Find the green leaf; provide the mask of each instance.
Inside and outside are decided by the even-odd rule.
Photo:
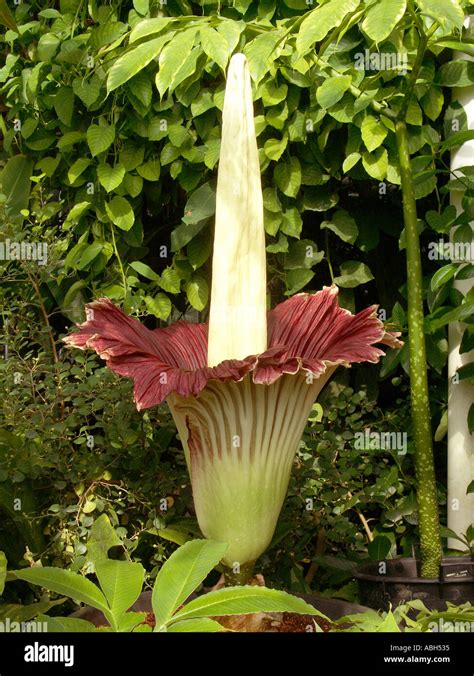
[[[452,264],[449,264],[444,266],[435,272],[431,280],[430,285],[432,291],[436,291],[440,287],[452,278],[458,269],[456,265]]]
[[[111,523],[109,517],[105,514],[101,514],[93,523],[87,543],[87,561],[92,562],[94,565],[104,560],[108,560],[108,551],[113,547],[121,545],[121,541]]]
[[[342,166],[343,172],[346,173],[350,171],[359,161],[361,158],[361,154],[358,152],[353,152],[348,155],[345,159]]]
[[[151,181],[158,181],[161,173],[161,169],[160,162],[157,158],[153,160],[149,160],[138,167],[137,166],[137,171],[140,176],[146,180]]]
[[[271,160],[278,161],[282,155],[286,148],[288,143],[288,138],[285,134],[282,139],[276,139],[270,138],[265,141],[264,148],[264,152],[267,157]]]
[[[148,311],[156,317],[164,321],[168,318],[171,312],[172,308],[171,302],[169,298],[166,294],[162,293],[158,293],[155,297],[147,296],[145,298],[145,303]]]
[[[72,224],[78,221],[78,220],[86,210],[90,208],[90,202],[86,201],[74,205],[70,211],[63,225],[67,225]]]
[[[52,617],[40,614],[36,619],[39,622],[43,622],[47,624],[47,629],[48,633],[88,632],[96,632],[97,628],[93,623],[79,618],[67,617]]]
[[[144,43],[132,49],[116,60],[108,72],[107,81],[107,92],[110,93],[126,82],[146,67],[152,60],[156,58],[161,51],[164,45],[173,37],[174,33],[167,33],[167,34]]]
[[[133,29],[130,35],[129,42],[131,44],[149,35],[158,33],[166,29],[175,18],[173,17],[160,17],[158,18],[146,19],[139,22]]]
[[[90,35],[89,45],[93,50],[97,50],[104,46],[112,43],[119,39],[121,36],[125,37],[124,33],[127,31],[127,26],[123,22],[112,21],[98,26],[93,29]]]
[[[391,549],[392,544],[390,539],[388,537],[381,535],[377,535],[374,540],[369,543],[367,548],[369,556],[372,560],[379,561],[386,559]]]
[[[102,560],[95,565],[96,572],[101,588],[104,593],[107,600],[115,622],[119,622],[121,617],[135,602],[141,593],[144,579],[145,570],[141,564],[129,561],[111,560]]]
[[[375,117],[371,115],[367,115],[364,119],[361,126],[361,131],[362,139],[368,151],[371,152],[380,146],[383,142],[388,132],[387,128]]]
[[[376,43],[380,43],[388,37],[405,13],[406,9],[406,0],[380,0],[371,4],[366,11],[361,27],[368,37]]]
[[[457,374],[460,380],[466,379],[470,379],[470,380],[474,379],[474,362],[472,362],[462,366],[457,369]]]
[[[462,28],[465,16],[462,8],[457,0],[417,0],[417,4],[422,13],[438,22],[443,26],[448,22],[458,29]]]
[[[61,42],[60,38],[52,33],[44,33],[38,41],[37,48],[37,58],[42,62],[46,63],[50,63],[53,57],[54,57]]]
[[[301,233],[302,227],[302,219],[300,213],[296,207],[289,207],[282,215],[280,230],[284,233],[295,238],[299,238]]]
[[[107,604],[106,599],[102,592],[89,580],[81,575],[67,570],[50,567],[33,567],[25,570],[13,571],[17,578],[45,588],[56,593],[90,605],[102,611],[107,610]]]
[[[7,4],[6,0],[0,0],[0,19],[1,23],[18,34],[19,34],[19,30],[14,17]]]
[[[7,571],[7,560],[5,555],[3,551],[0,551],[0,597],[3,593],[6,579]]]
[[[331,221],[323,221],[320,226],[321,230],[326,228],[332,231],[342,240],[351,244],[354,244],[358,236],[359,232],[356,222],[348,212],[344,210],[338,210],[333,215]]]
[[[296,269],[289,270],[286,274],[285,280],[287,288],[285,295],[290,296],[298,292],[309,283],[315,274],[312,270],[308,270],[307,268],[302,268]]]
[[[215,211],[215,206],[216,196],[214,186],[209,182],[202,185],[192,193],[187,202],[185,208],[185,213],[183,218],[183,222],[188,225],[196,224],[214,215]]]
[[[180,289],[180,283],[181,281],[179,276],[175,269],[171,267],[168,267],[163,270],[160,280],[160,285],[163,290],[173,294],[179,293]]]
[[[121,229],[127,231],[132,227],[135,221],[135,216],[132,207],[126,199],[120,196],[115,196],[110,203],[105,203],[106,211],[112,223]]]
[[[340,265],[340,276],[334,278],[334,282],[335,284],[344,288],[353,288],[374,279],[374,278],[367,265],[359,261],[346,261]]]
[[[97,168],[97,173],[99,181],[106,191],[107,192],[111,192],[121,184],[125,175],[125,169],[122,165],[118,164],[113,167],[108,164],[100,164]]]
[[[187,254],[188,260],[194,270],[201,267],[208,259],[212,251],[212,238],[209,232],[204,232],[193,238],[189,243],[187,247]]]
[[[323,83],[316,91],[316,98],[321,107],[325,109],[329,108],[340,100],[351,85],[352,79],[350,75],[341,75],[339,76],[333,76],[326,79]]]
[[[243,51],[248,61],[250,76],[257,85],[261,80],[269,71],[270,64],[276,59],[278,51],[275,48],[282,36],[282,32],[278,30],[274,29],[272,31],[263,33],[259,35],[245,45]]]
[[[230,20],[221,15],[219,23],[217,27],[218,32],[226,39],[228,46],[228,50],[229,54],[232,54],[239,41],[241,33],[245,30],[245,23],[242,21],[238,21],[234,19]]]
[[[72,84],[74,94],[82,101],[87,108],[88,108],[96,101],[100,94],[101,81],[96,76],[88,82],[79,78],[75,79]]]
[[[3,205],[7,219],[14,223],[22,223],[24,219],[20,211],[27,209],[29,200],[30,188],[30,177],[33,171],[33,161],[23,155],[15,155],[9,159],[0,174],[0,192],[7,197]]]
[[[92,161],[88,158],[79,158],[72,164],[68,171],[68,179],[70,183],[74,183],[82,174],[87,167],[91,165]]]
[[[220,67],[222,71],[225,71],[229,57],[229,50],[227,40],[217,31],[209,25],[206,25],[200,28],[201,45],[206,55]]]
[[[180,620],[201,617],[208,617],[225,615],[244,614],[259,612],[289,612],[324,617],[320,612],[300,598],[281,591],[264,587],[248,586],[230,587],[208,593],[191,601],[173,616],[173,620]]]
[[[370,176],[380,181],[384,179],[386,175],[388,167],[388,156],[386,148],[379,147],[374,152],[364,152],[362,155],[362,161],[364,168],[369,175]]]
[[[54,97],[53,104],[56,114],[60,121],[67,126],[70,127],[72,122],[72,117],[74,109],[74,93],[71,88],[62,86]]]
[[[149,0],[133,0],[133,6],[137,13],[141,15],[146,15],[149,10]]]
[[[193,53],[197,57],[198,53],[192,51],[192,49],[198,28],[193,27],[176,34],[171,42],[164,47],[160,54],[159,61],[159,69],[155,81],[157,89],[162,97],[169,88],[171,92],[183,79],[183,67],[186,71],[186,65]]]
[[[88,127],[86,135],[89,148],[93,157],[107,150],[115,140],[115,128],[113,125],[107,126],[101,126],[92,124]]]
[[[152,596],[152,604],[156,622],[156,630],[159,630],[169,622],[176,610],[204,580],[208,574],[221,560],[228,548],[226,544],[205,540],[193,540],[185,544],[176,550],[162,566],[156,578]]]
[[[462,87],[471,86],[474,82],[474,62],[465,60],[457,60],[445,63],[440,67],[437,73],[437,82],[441,85],[447,87]]]
[[[207,280],[201,275],[197,273],[192,276],[190,281],[185,284],[185,290],[188,300],[192,306],[199,311],[201,311],[206,307],[209,296],[209,290]]]
[[[440,145],[439,152],[443,153],[447,150],[462,145],[466,142],[474,139],[474,130],[463,130],[465,131],[460,131],[453,134],[446,140]]]
[[[83,270],[87,268],[92,261],[102,252],[103,248],[103,242],[94,242],[87,246],[82,253],[79,262],[77,263],[77,267],[79,270]],[[87,509],[85,506],[82,510],[86,513],[88,513]],[[87,502],[84,504],[87,505]]]
[[[290,197],[296,197],[300,189],[302,177],[301,166],[299,159],[293,155],[289,162],[279,163],[274,170],[274,179],[279,189],[286,195]]]
[[[153,271],[151,267],[144,263],[138,261],[134,261],[129,264],[131,268],[146,278],[150,280],[160,282],[161,280],[160,276],[157,273]]]
[[[324,258],[324,251],[318,252],[316,244],[312,241],[307,239],[296,241],[292,241],[289,246],[288,252],[284,258],[284,268],[287,270],[296,270],[302,268],[310,269]]]
[[[264,106],[268,107],[276,105],[286,100],[288,92],[288,85],[285,83],[279,85],[273,80],[266,80],[259,88],[259,94],[261,95]]]
[[[216,621],[209,618],[194,618],[192,619],[179,621],[177,622],[171,623],[167,629],[168,632],[176,633],[177,632],[197,632],[201,633],[205,632],[208,633],[213,632],[213,633],[225,631],[224,627]]]
[[[444,95],[441,88],[431,85],[420,101],[421,106],[428,118],[434,121],[438,118],[443,108],[444,102]]]
[[[330,30],[340,25],[341,23],[348,15],[356,10],[359,4],[359,0],[328,0],[330,1],[318,6],[309,12],[302,22],[296,40],[296,47],[297,53],[301,56],[305,55],[313,45],[326,37]]]

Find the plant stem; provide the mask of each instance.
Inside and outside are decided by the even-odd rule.
[[[411,404],[415,442],[415,464],[417,488],[421,557],[421,576],[425,578],[438,578],[442,552],[440,536],[436,480],[435,476],[427,372],[422,284],[422,272],[419,237],[417,227],[417,213],[410,159],[406,124],[403,119],[396,122],[396,136],[399,155],[406,244],[408,304],[408,337],[409,345]]]
[[[254,568],[254,562],[250,562],[243,565],[239,568],[238,572],[234,572],[233,568],[225,568],[224,572],[225,582],[226,586],[239,586],[247,584],[248,580],[252,577]]]

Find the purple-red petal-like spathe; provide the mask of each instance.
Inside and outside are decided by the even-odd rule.
[[[373,344],[384,343],[392,347],[399,347],[403,344],[397,339],[398,333],[388,333],[376,315],[377,306],[370,307],[354,315],[337,304],[337,287],[331,286],[313,294],[299,293],[268,312],[268,349],[260,355],[250,355],[242,360],[226,360],[213,367],[207,367],[207,325],[179,321],[168,327],[150,330],[137,320],[125,314],[106,297],[87,305],[87,319],[76,332],[63,339],[68,344],[82,349],[93,348],[113,371],[134,380],[134,399],[139,410],[158,405],[173,392],[185,397],[199,394],[210,380],[239,382],[251,371],[254,383],[271,384],[285,373],[294,374],[303,369],[317,377],[324,373],[329,365],[349,365],[353,362],[376,362],[385,353]]]

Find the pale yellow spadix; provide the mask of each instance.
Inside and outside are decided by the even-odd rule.
[[[266,265],[265,238],[260,170],[254,123],[251,83],[246,57],[242,54],[235,54],[230,61],[227,77],[223,113],[222,133],[217,185],[215,225],[208,341],[208,366],[214,366],[227,359],[242,359],[250,355],[263,353],[267,348],[266,286]]]

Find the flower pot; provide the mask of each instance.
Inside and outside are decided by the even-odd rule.
[[[454,556],[443,558],[440,568],[440,574],[438,579],[425,579],[420,577],[419,562],[416,558],[410,557],[369,563],[359,567],[355,575],[358,582],[361,603],[377,610],[388,610],[390,604],[395,607],[401,603],[417,599],[421,600],[430,610],[446,610],[446,601],[459,604],[469,601],[474,605],[474,558],[469,556]]]

